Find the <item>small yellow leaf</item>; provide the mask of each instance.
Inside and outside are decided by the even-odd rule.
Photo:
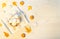
[[[28,6],[28,10],[32,10],[32,6]]]
[[[0,25],[1,26],[2,26],[1,22]]]
[[[34,18],[34,16],[32,14],[30,17],[30,20],[33,20]]]
[[[25,38],[23,37],[26,37],[26,35],[27,34],[23,33],[22,32],[21,37]]]
[[[13,2],[11,3],[15,6],[17,6],[17,3],[15,2]]]
[[[2,3],[2,8],[6,7],[6,3]]]
[[[20,4],[21,5],[23,6],[24,5],[24,1],[21,1]]]
[[[30,26],[25,26],[25,29],[27,33],[30,33],[32,31]]]
[[[4,31],[4,35],[7,37],[9,37],[9,33],[5,32]]]

